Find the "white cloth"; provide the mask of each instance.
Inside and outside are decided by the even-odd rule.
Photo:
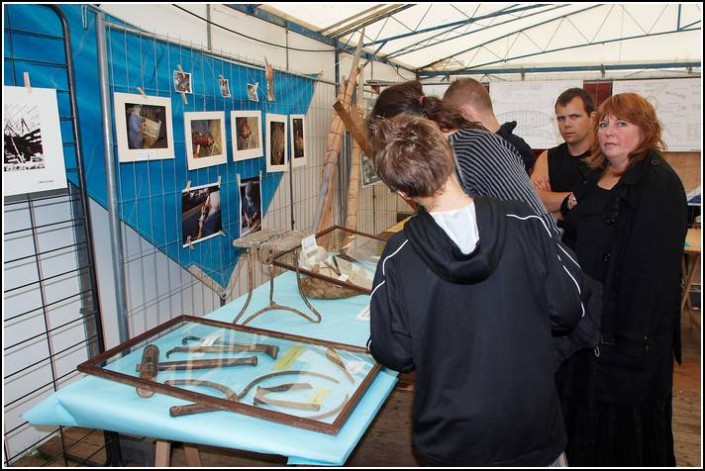
[[[461,250],[463,254],[470,254],[475,248],[479,239],[479,235],[477,225],[477,221],[474,202],[472,202],[462,208],[456,210],[436,212],[429,212],[436,222]]]

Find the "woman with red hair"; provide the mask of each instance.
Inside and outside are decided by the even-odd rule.
[[[595,139],[589,165],[598,170],[595,181],[578,194],[564,202],[566,236],[572,240],[581,266],[586,274],[602,282],[604,286],[600,340],[597,348],[576,354],[563,365],[558,375],[569,442],[566,452],[570,466],[609,467],[675,466],[672,429],[672,390],[673,356],[680,361],[680,266],[687,226],[686,198],[681,181],[662,156],[661,127],[654,108],[645,98],[633,93],[614,95],[599,107],[594,126]]]

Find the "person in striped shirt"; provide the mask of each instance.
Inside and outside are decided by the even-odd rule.
[[[435,122],[449,141],[454,151],[456,172],[463,188],[470,196],[489,196],[506,201],[520,201],[528,204],[534,213],[540,216],[554,233],[560,234],[554,216],[546,212],[545,208],[525,170],[521,156],[512,145],[501,137],[485,129],[481,124],[468,121],[457,111],[438,98],[424,95],[420,81],[411,81],[392,86],[382,91],[377,100],[369,118],[370,125],[376,120],[390,118],[402,113],[425,117]],[[370,135],[373,148],[384,145],[384,143],[375,143],[375,137]]]

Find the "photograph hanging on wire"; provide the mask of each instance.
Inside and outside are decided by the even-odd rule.
[[[231,132],[233,145],[233,158],[234,162],[263,156],[263,150],[261,126],[261,117],[262,113],[259,111],[230,111]]]
[[[223,97],[229,97],[231,96],[229,84],[229,80],[223,77],[219,77],[219,86],[222,98]]]
[[[182,190],[182,203],[181,207],[182,223],[182,241],[183,247],[189,247],[195,244],[222,234],[221,196],[219,183],[194,187],[188,187]]]
[[[299,114],[291,114],[290,119],[291,133],[292,165],[294,168],[302,166],[306,164],[305,143],[305,115]]]
[[[361,177],[362,187],[366,187],[377,183],[381,181],[381,178],[377,174],[373,165],[371,161],[365,154],[361,154],[361,163],[360,167],[361,171]]]
[[[3,90],[4,151],[3,182],[3,196],[31,193],[33,192],[66,188],[67,184],[56,90],[48,89],[5,86]]]
[[[225,114],[222,110],[213,112],[184,112],[186,139],[186,148],[188,169],[192,170],[227,163],[227,157],[225,131]]]
[[[274,85],[274,72],[273,68],[271,64],[266,64],[266,77],[267,91],[266,89],[267,95],[267,100],[271,102],[277,101],[276,100]]]
[[[240,180],[239,184],[240,198],[240,211],[241,221],[239,238],[252,233],[259,232],[262,228],[262,209],[261,186],[261,178],[258,176],[256,177]]]
[[[171,103],[170,97],[163,97],[115,92],[114,97],[116,136],[118,151],[118,159],[120,163],[150,160],[174,159],[174,148]]]
[[[259,102],[258,91],[258,82],[256,82],[253,84],[248,83],[247,86],[247,95],[249,100],[252,101]]]
[[[174,70],[173,73],[174,88],[177,93],[183,93],[192,94],[192,88],[191,73],[186,72],[178,70]]]
[[[267,157],[266,168],[267,172],[282,172],[287,170],[288,157],[287,134],[287,115],[273,114],[268,113],[266,116],[266,140],[267,146],[266,153]]]

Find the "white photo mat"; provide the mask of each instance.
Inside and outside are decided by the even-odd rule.
[[[260,157],[264,155],[263,149],[262,128],[262,112],[258,110],[256,111],[230,111],[231,130],[233,153],[233,161],[237,162],[243,160]]]
[[[175,158],[171,106],[171,99],[167,97],[152,96],[115,92],[114,97],[114,105],[116,136],[118,151],[118,161],[121,163],[154,160],[171,159]],[[135,107],[141,108],[138,115],[142,122],[141,139],[143,144],[136,144],[131,138],[134,131],[130,131],[131,118],[134,119]]]
[[[56,90],[50,89],[4,86],[3,93],[4,97],[3,116],[6,142],[13,143],[4,148],[3,187],[3,196],[16,195],[48,190],[66,188],[67,184]]]
[[[266,168],[267,172],[282,172],[287,170],[288,158],[287,132],[288,122],[288,117],[285,115],[267,113],[266,118],[266,141],[267,145],[266,150]]]
[[[215,111],[211,112],[184,112],[185,144],[186,148],[188,169],[193,170],[227,163],[225,111]]]
[[[305,115],[301,114],[293,114],[289,116],[290,120],[291,138],[291,153],[292,165],[294,168],[306,165],[307,158],[306,153],[306,148]]]

